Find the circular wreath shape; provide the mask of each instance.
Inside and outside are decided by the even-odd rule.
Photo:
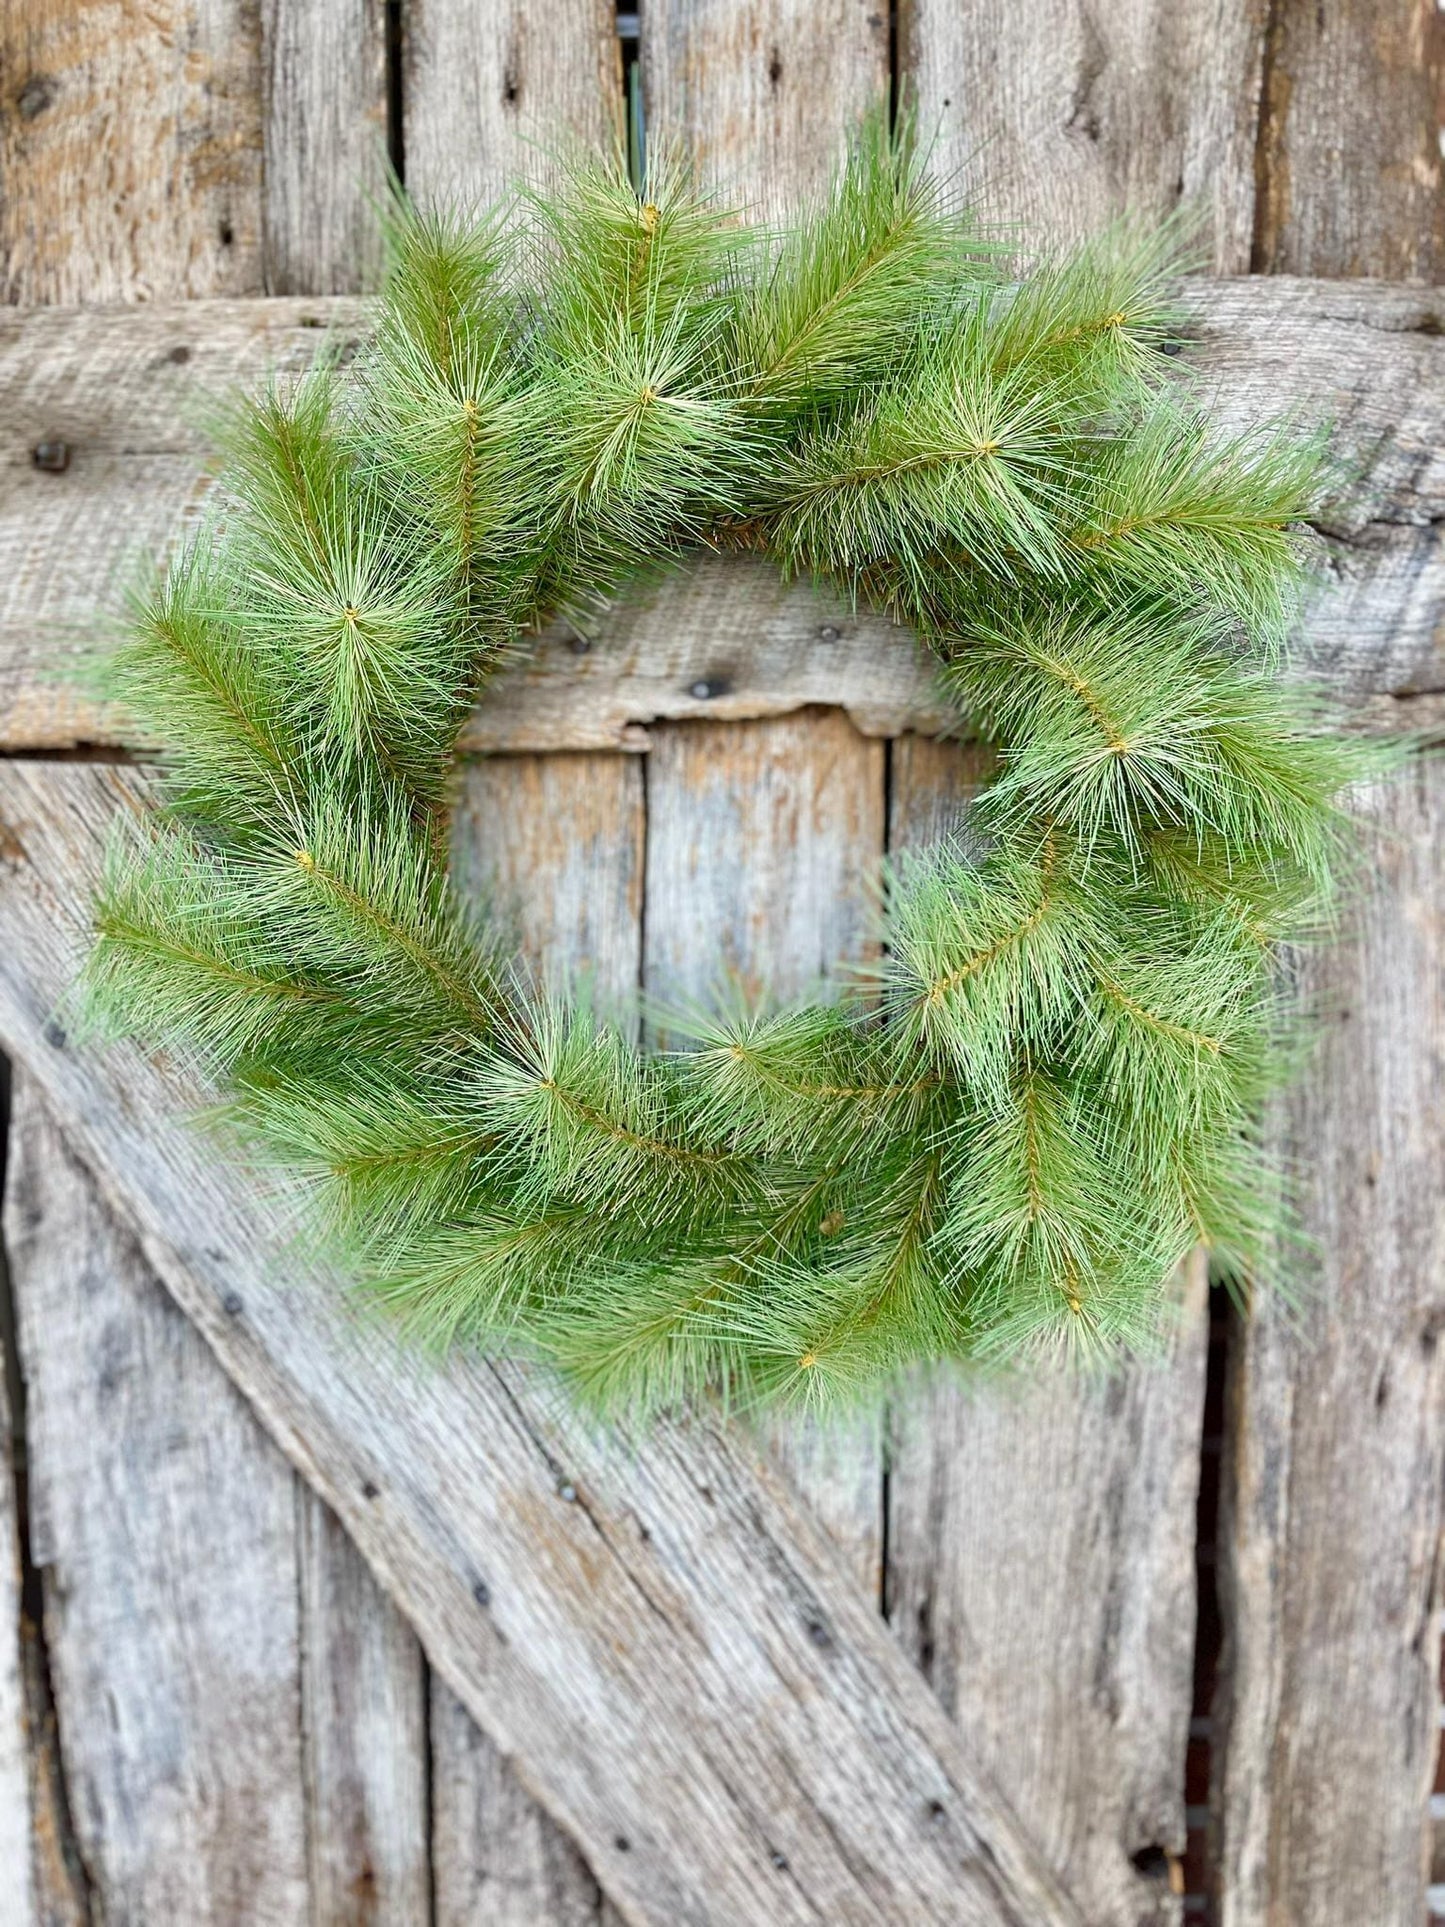
[[[117,843],[100,899],[86,994],[108,1025],[196,1053],[246,1134],[320,1188],[331,1232],[383,1301],[427,1341],[525,1346],[611,1412],[690,1399],[836,1401],[924,1361],[1138,1348],[1157,1331],[1169,1275],[1196,1242],[1253,1278],[1279,1238],[1279,1185],[1261,1141],[1261,1102],[1289,1065],[1293,1027],[1277,946],[1323,926],[1359,749],[1329,732],[1281,653],[1304,573],[1298,533],[1319,488],[1320,441],[1274,425],[1222,433],[1178,363],[1180,232],[1125,225],[1024,273],[929,179],[911,137],[868,121],[827,196],[775,230],[746,225],[662,159],[636,190],[621,164],[584,159],[480,222],[395,208],[388,282],[367,344],[230,411],[219,505],[149,597],[115,664],[117,694],[171,747],[155,813]],[[999,772],[958,837],[900,864],[886,882],[885,965],[833,1002],[696,1015],[687,1049],[647,1056],[623,1026],[532,984],[446,877],[446,787],[456,736],[495,662],[550,615],[612,596],[641,571],[701,551],[754,551],[884,609],[931,644],[959,717],[997,744]]]

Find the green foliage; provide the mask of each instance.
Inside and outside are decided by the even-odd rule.
[[[1261,1148],[1261,1107],[1298,1049],[1278,946],[1324,929],[1348,826],[1337,798],[1366,765],[1280,667],[1320,448],[1284,428],[1221,436],[1170,361],[1184,235],[1125,225],[1017,280],[925,172],[911,135],[873,118],[826,198],[780,232],[745,227],[664,158],[635,193],[620,162],[581,161],[560,189],[477,222],[394,209],[387,294],[357,364],[273,389],[228,419],[224,503],[150,597],[115,662],[115,691],[173,746],[157,815],[119,838],[98,907],[88,995],[104,1022],[192,1052],[229,1091],[236,1129],[315,1188],[327,1233],[420,1340],[527,1345],[605,1410],[647,1410],[696,1397],[836,1403],[924,1359],[1106,1353],[1151,1342],[1169,1272],[1198,1239],[1254,1279],[1280,1239],[1279,1179]],[[962,841],[902,861],[887,882],[887,965],[832,1007],[693,1012],[689,1050],[647,1059],[617,1029],[535,993],[446,880],[442,794],[455,734],[495,658],[539,618],[695,546],[756,550],[886,605],[931,640],[955,705],[998,742],[999,772]]]

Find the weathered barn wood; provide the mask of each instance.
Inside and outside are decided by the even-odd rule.
[[[310,0],[303,9],[279,0],[262,0],[263,274],[267,294],[348,294],[375,290],[383,270],[378,205],[385,193],[388,131],[387,8],[382,0]]]
[[[66,678],[78,648],[94,645],[97,609],[117,615],[146,558],[164,555],[203,496],[206,436],[197,415],[197,395],[308,363],[329,316],[354,333],[361,319],[355,304],[290,299],[263,303],[191,303],[182,308],[0,316],[0,714],[9,746],[43,749],[128,741],[125,727]],[[1438,290],[1260,279],[1193,285],[1197,340],[1190,359],[1239,421],[1277,413],[1287,396],[1303,415],[1333,417],[1347,481],[1321,522],[1327,589],[1310,609],[1301,648],[1372,721],[1399,728],[1398,696],[1417,696],[1408,726],[1437,721],[1445,670],[1439,611],[1445,590],[1439,519],[1445,511],[1445,411],[1440,382],[1445,294]],[[684,583],[648,590],[585,637],[561,628],[543,638],[531,659],[503,672],[463,740],[472,749],[644,748],[648,722],[688,717],[740,720],[822,700],[842,706],[867,733],[938,729],[944,719],[925,664],[887,623],[816,597],[805,583],[785,589],[767,569],[709,565]],[[32,449],[62,440],[72,452],[63,474],[36,469]]]
[[[548,154],[575,142],[596,148],[616,140],[621,133],[623,100],[616,14],[610,0],[511,0],[503,14],[462,0],[413,0],[402,9],[402,70],[406,173],[409,190],[422,197],[482,206],[521,177],[546,173]]]
[[[30,1787],[33,1764],[22,1664],[22,1563],[14,1425],[6,1374],[0,1374],[0,1703],[0,1867],[6,1868],[10,1903],[17,1927],[33,1927],[37,1919],[35,1883],[32,1867],[33,1816]]]
[[[1195,1264],[1179,1300],[1172,1354],[1099,1383],[969,1385],[946,1377],[920,1386],[894,1408],[890,1456],[888,1605],[891,1624],[966,1735],[980,1747],[1094,1920],[1139,1922],[1173,1917],[1184,1841],[1183,1772],[1194,1647],[1194,1534],[1206,1329],[1203,1268]],[[893,745],[889,848],[902,854],[948,832],[987,769],[980,751],[908,736]]]
[[[0,1031],[43,1087],[70,1140],[135,1222],[142,1249],[289,1455],[331,1503],[421,1636],[435,1667],[522,1766],[528,1783],[566,1823],[623,1912],[641,1919],[908,1920],[1041,1926],[1084,1919],[1050,1874],[818,1527],[740,1434],[697,1420],[655,1426],[642,1449],[587,1429],[523,1368],[457,1361],[443,1372],[409,1360],[383,1328],[362,1323],[294,1251],[283,1271],[274,1254],[284,1221],[255,1188],[236,1188],[223,1161],[183,1124],[157,1129],[184,1095],[176,1077],[126,1047],[104,1052],[59,1041],[50,1012],[74,968],[109,818],[141,790],[123,770],[15,762],[0,767],[0,816],[7,828],[0,906],[12,943],[0,966]]]
[[[49,10],[17,44],[17,9],[7,9],[7,76],[19,75],[17,94],[0,100],[5,146],[5,196],[0,228],[11,298],[86,300],[290,289],[311,294],[373,285],[379,261],[374,205],[387,143],[400,155],[400,128],[387,126],[392,93],[387,8],[371,0],[358,15],[334,4],[236,9],[225,1],[196,10],[150,9],[139,32],[122,9],[94,10],[83,26]],[[460,1725],[448,1723],[427,1758],[424,1677],[419,1677],[416,1643],[316,1500],[297,1495],[306,1585],[300,1606],[311,1665],[302,1681],[311,1906],[316,1919],[416,1920],[427,1880],[424,1791],[430,1770],[449,1784],[459,1776],[446,1752]],[[69,1919],[77,1874],[59,1852],[66,1791],[55,1734],[35,1732],[37,1880],[45,1919]],[[220,392],[238,373],[229,358],[212,363],[183,336],[167,345],[165,366],[201,376],[191,392]],[[113,524],[112,588],[128,585],[145,552]],[[93,451],[94,395],[69,416],[69,441]],[[42,1685],[44,1655],[37,1629],[26,1623],[27,1665]],[[76,531],[82,543],[100,538],[103,521],[82,502]],[[489,1844],[492,1863],[506,1869],[514,1835],[501,1830]],[[93,1481],[106,1449],[101,1436],[90,1438],[91,1463],[73,1469]],[[173,505],[194,505],[198,492],[193,461]],[[310,327],[297,336],[297,364],[314,354],[319,334]],[[194,1337],[189,1365],[198,1376],[217,1369]],[[167,1385],[159,1378],[146,1388],[159,1416],[167,1414]],[[146,201],[160,181],[175,203],[162,214]],[[262,351],[253,374],[284,366],[286,358]],[[49,222],[43,230],[3,225],[17,215]],[[345,1614],[344,1643],[336,1644],[328,1611]],[[224,1774],[203,1790],[212,1801],[229,1786]],[[154,473],[154,500],[167,500],[164,472]],[[125,64],[124,107],[110,84]],[[477,1734],[465,1763],[488,1746]],[[246,1599],[233,1587],[233,1609],[244,1614]],[[108,117],[94,139],[97,102]],[[451,8],[465,28],[472,10]]]
[[[1262,56],[1261,114],[1256,169],[1259,186],[1252,267],[1261,272],[1438,280],[1445,265],[1445,215],[1439,130],[1445,67],[1445,22],[1431,0],[1344,0],[1328,6],[1270,6]]]
[[[1264,1296],[1232,1336],[1219,1561],[1225,1645],[1213,1796],[1220,1927],[1272,1927],[1276,1921],[1419,1920],[1428,1872],[1426,1802],[1437,1751],[1445,1375],[1438,1354],[1445,1258],[1441,1093],[1445,1085],[1445,765],[1432,754],[1374,801],[1378,827],[1363,867],[1369,885],[1339,948],[1306,961],[1305,978],[1322,1011],[1322,1045],[1310,1075],[1285,1106],[1280,1129],[1302,1175],[1302,1217],[1312,1245],[1298,1263],[1304,1307],[1296,1322],[1278,1300]],[[1439,12],[1414,0],[1271,10],[1257,238],[1259,265],[1300,273],[1440,273],[1440,155],[1427,91],[1439,78],[1442,41]],[[1439,503],[1439,428],[1383,454],[1380,468]],[[1420,317],[1394,316],[1440,381],[1439,290],[1422,290]],[[1365,485],[1366,543],[1398,540],[1409,513],[1393,479],[1379,508]],[[1390,325],[1390,304],[1377,294],[1376,325]],[[1445,685],[1437,669],[1417,687]],[[1438,596],[1427,616],[1442,628]]]
[[[261,292],[263,231],[261,10],[252,0],[155,0],[141,8],[113,0],[81,8],[60,0],[9,0],[0,11],[0,74],[4,75],[0,136],[0,250],[7,304],[139,301]]]
[[[417,1637],[395,1607],[379,1590],[355,1545],[320,1498],[293,1473],[300,1650],[300,1725],[311,1917],[318,1921],[425,1921],[430,1903],[429,1787],[431,1782],[427,1669]]]
[[[1308,1196],[1320,1303],[1298,1330],[1264,1302],[1235,1331],[1222,1576],[1233,1693],[1215,1769],[1222,1917],[1233,1927],[1420,1919],[1422,1790],[1434,1741],[1433,1630],[1442,1412],[1431,1337],[1438,1317],[1439,803],[1431,764],[1393,801],[1354,947],[1310,969],[1330,1019],[1319,1070],[1289,1110],[1290,1139],[1318,1170]],[[996,185],[989,211],[1070,236],[1127,197],[1149,211],[1203,202],[1217,268],[1428,275],[1440,262],[1442,207],[1430,94],[1443,34],[1428,0],[1338,0],[1314,9],[1225,0],[1207,16],[1136,0],[1100,11],[1062,0],[1032,10],[820,0],[765,8],[658,2],[642,11],[642,67],[653,126],[671,115],[734,197],[776,209],[828,165],[844,110],[891,70],[909,76],[941,161]],[[377,178],[381,119],[414,187],[486,192],[566,125],[593,139],[612,125],[622,90],[613,9],[594,0],[516,0],[500,13],[449,0],[296,9],[223,0],[75,8],[0,4],[0,246],[11,300],[96,301],[364,286],[374,269],[358,185]],[[1165,1876],[1177,1841],[1179,1672],[1191,1612],[1182,1591],[1197,1359],[1185,1358],[1172,1405],[1160,1375],[1132,1380],[1113,1428],[1065,1398],[1041,1415],[933,1391],[895,1413],[886,1547],[896,1630],[963,1721],[967,1741],[1025,1788],[1015,1805],[1092,1920],[1176,1919]],[[838,704],[884,760],[894,847],[945,815],[969,753],[923,740],[941,721],[927,679],[894,631],[748,571],[703,568],[579,637],[559,630],[498,683],[469,747],[552,753],[470,762],[459,778],[458,867],[509,896],[532,954],[625,993],[653,947],[685,978],[699,959],[652,922],[661,772],[683,770],[683,816],[781,729],[796,760],[847,725],[806,708]],[[313,300],[0,319],[26,347],[0,356],[0,748],[124,747],[126,726],[53,676],[145,555],[162,552],[202,497],[204,438],[186,399],[228,377],[253,381],[270,353],[304,366],[331,315],[356,332],[355,303]],[[1440,290],[1281,280],[1201,285],[1198,361],[1242,420],[1296,401],[1335,415],[1352,472],[1322,522],[1334,594],[1310,613],[1306,647],[1369,725],[1443,726]],[[301,1496],[295,1556],[317,1619],[305,1719],[317,1728],[300,1768],[308,1811],[377,1839],[385,1874],[369,1918],[415,1918],[414,1832],[416,1648],[325,1510]],[[608,1913],[595,1877],[436,1676],[430,1681],[434,1917],[571,1923]],[[66,1854],[65,1792],[33,1628],[25,1627],[36,1919],[81,1920],[85,1875]],[[874,1600],[884,1511],[868,1452],[822,1469],[780,1448]],[[305,1852],[313,1918],[344,1915],[348,1851],[312,1829]],[[670,1906],[597,1826],[598,1871],[638,1919]],[[701,912],[746,955],[742,884],[674,914]],[[785,853],[742,852],[776,890],[810,867],[806,833]],[[1077,1608],[1040,1580],[1068,1546],[1086,1582]],[[31,1040],[79,1127],[90,1095]],[[1117,1621],[1109,1585],[1136,1559],[1150,1577]],[[65,439],[72,455],[61,474],[32,468],[35,443]],[[442,1455],[412,1493],[454,1504]],[[157,1379],[140,1430],[164,1424],[169,1388]],[[0,1803],[5,1780],[5,1646],[0,1647]],[[387,1755],[373,1737],[392,1706],[401,1742]],[[447,1624],[465,1645],[475,1609],[461,1602]],[[217,1372],[194,1342],[182,1375]],[[0,1570],[0,1640],[15,1595]],[[342,1622],[357,1650],[326,1644]],[[694,847],[672,832],[672,867]]]
[[[1027,235],[1069,243],[1129,209],[1159,219],[1186,199],[1206,215],[1205,249],[1218,273],[1239,274],[1249,269],[1254,221],[1254,170],[1262,36],[1268,0],[1220,0],[1206,11],[1161,0],[1115,0],[1105,9],[1077,0],[1024,7],[996,0],[961,7],[944,0],[903,0],[899,8],[901,51],[924,129],[937,132],[937,162],[957,174],[988,216]]]
[[[24,1081],[19,1082],[5,1225],[26,1381],[31,1556],[48,1585],[44,1628],[76,1835],[90,1878],[122,1918],[222,1919],[249,1904],[278,1919],[304,1911],[308,1889],[301,1761],[300,1670],[294,1479],[237,1394],[222,1383],[189,1323],[155,1287],[133,1241],[120,1231]]]

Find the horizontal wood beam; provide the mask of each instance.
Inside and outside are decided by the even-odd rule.
[[[302,1253],[293,1198],[264,1183],[184,1120],[199,1095],[177,1072],[129,1047],[105,1050],[71,1036],[58,1009],[83,947],[106,834],[117,812],[143,807],[144,779],[129,769],[14,759],[0,765],[0,1036],[41,1085],[54,1115],[159,1274],[287,1454],[336,1512],[420,1636],[436,1669],[515,1761],[528,1787],[575,1836],[610,1895],[633,1922],[947,1922],[957,1927],[1079,1927],[1083,1921],[825,1536],[741,1426],[657,1424],[642,1450],[579,1422],[547,1380],[516,1365],[459,1358],[444,1368],[409,1354]]]
[[[0,317],[0,749],[145,748],[119,714],[96,700],[75,677],[123,615],[127,590],[191,522],[208,489],[206,411],[218,395],[306,367],[324,340],[346,348],[363,336],[367,310],[357,300],[278,298],[119,309],[13,311]],[[1368,727],[1434,727],[1445,722],[1445,292],[1424,287],[1270,278],[1190,282],[1188,358],[1224,420],[1242,425],[1286,413],[1332,422],[1341,471],[1334,501],[1319,520],[1322,580],[1303,621],[1299,649]],[[498,677],[462,739],[467,750],[645,749],[652,721],[777,715],[818,701],[842,706],[866,734],[938,733],[948,721],[920,652],[872,612],[854,613],[803,584],[784,585],[763,565],[711,563],[694,571],[684,597],[642,589],[584,634],[557,625]]]

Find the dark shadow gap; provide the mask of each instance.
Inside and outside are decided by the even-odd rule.
[[[637,6],[619,8],[616,19],[620,50],[623,105],[623,120],[629,176],[635,189],[641,190],[646,168],[646,138],[640,55],[640,14]]]
[[[402,10],[402,0],[385,0],[386,116],[386,133],[388,160],[398,183],[405,184],[404,75],[405,49]]]
[[[1200,1449],[1200,1477],[1196,1521],[1195,1558],[1197,1607],[1192,1702],[1185,1765],[1186,1850],[1184,1860],[1184,1920],[1192,1927],[1214,1927],[1216,1916],[1214,1886],[1215,1854],[1209,1812],[1210,1785],[1216,1734],[1223,1622],[1218,1582],[1218,1538],[1225,1429],[1226,1378],[1230,1354],[1241,1333],[1227,1289],[1217,1283],[1210,1288],[1206,1381]]]
[[[21,1583],[19,1657],[26,1732],[27,1766],[37,1808],[43,1803],[45,1813],[31,1809],[32,1834],[48,1831],[59,1856],[74,1908],[87,1924],[94,1918],[94,1888],[79,1846],[65,1773],[45,1623],[45,1578],[32,1557],[30,1492],[27,1447],[27,1391],[19,1350],[16,1308],[5,1243],[0,1236],[0,1340],[11,1431],[10,1445]],[[0,1054],[0,1200],[5,1196],[11,1117],[11,1067],[8,1059]],[[36,1896],[43,1909],[46,1897],[42,1892]]]

